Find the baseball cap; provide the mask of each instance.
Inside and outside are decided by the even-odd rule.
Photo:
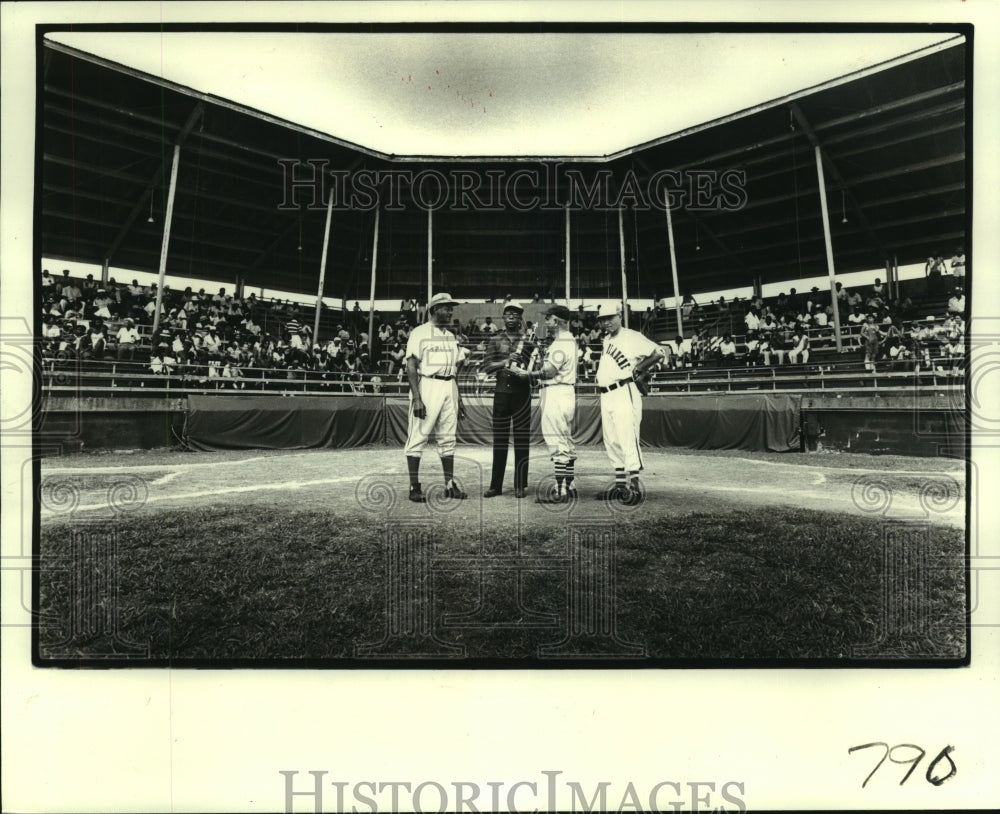
[[[600,312],[596,315],[599,320],[612,317],[616,315],[621,316],[622,314],[622,308],[620,304],[616,304],[614,309],[606,312]]]
[[[509,310],[515,310],[523,314],[524,310],[523,306],[519,302],[515,300],[511,300],[505,304],[503,309],[503,313],[505,313]]]
[[[555,316],[558,318],[566,320],[570,320],[572,316],[569,308],[563,305],[553,304],[548,307],[545,312],[545,316]]]

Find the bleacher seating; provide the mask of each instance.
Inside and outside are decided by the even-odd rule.
[[[858,326],[842,320],[840,353],[833,338],[833,326],[807,329],[811,352],[805,364],[788,364],[787,358],[772,358],[771,364],[751,364],[747,354],[747,336],[744,319],[747,301],[720,306],[717,302],[692,309],[679,333],[673,309],[633,315],[633,326],[664,344],[680,333],[690,338],[696,329],[709,338],[731,333],[736,344],[736,356],[722,361],[711,351],[681,365],[668,363],[656,372],[651,383],[652,393],[734,392],[760,390],[779,392],[903,390],[964,387],[964,363],[943,355],[941,342],[928,341],[908,360],[877,360],[872,370],[865,367]],[[88,394],[179,394],[237,390],[244,393],[379,393],[404,396],[409,390],[402,370],[388,364],[389,344],[375,341],[382,322],[392,325],[394,337],[416,324],[419,312],[409,309],[374,315],[370,349],[376,351],[370,365],[355,372],[302,369],[310,363],[266,366],[245,359],[235,364],[241,374],[238,378],[221,377],[222,364],[208,364],[204,358],[175,366],[170,375],[155,373],[149,368],[153,321],[137,311],[120,308],[116,318],[104,320],[108,342],[102,358],[77,359],[74,353],[59,353],[59,341],[43,342],[43,391],[55,395]],[[316,308],[262,297],[239,301],[265,334],[280,337],[293,320],[312,331]],[[948,305],[946,293],[927,294],[924,279],[901,282],[899,296],[912,298],[914,306],[907,320],[898,325],[905,335],[914,325],[923,327],[927,317],[944,318]],[[364,310],[324,308],[320,316],[319,345],[325,344],[341,327],[354,342],[368,332],[369,314]],[[466,393],[489,393],[494,385],[481,372],[486,336],[470,331],[462,338],[471,355],[460,385]],[[132,361],[116,360],[115,336],[127,313],[137,316],[140,341]],[[503,302],[462,304],[455,309],[461,331],[490,317],[500,325]],[[600,352],[600,341],[589,341],[581,362],[579,392],[593,392],[594,361]],[[525,319],[539,324],[547,304],[542,302],[526,303]],[[583,330],[589,330],[596,323],[596,310],[582,313]],[[164,300],[167,308],[181,306],[181,292],[170,292]],[[88,332],[93,318],[77,317],[76,334]],[[778,298],[768,298],[763,304],[775,307]],[[239,323],[242,313],[228,320]]]

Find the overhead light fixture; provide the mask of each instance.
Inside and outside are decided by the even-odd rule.
[[[698,222],[696,219],[695,223],[696,231],[696,251],[700,251],[700,246],[699,231]]]
[[[151,189],[150,196],[150,206],[149,215],[147,219],[147,223],[154,223],[155,221],[153,215],[153,192]]]
[[[842,188],[842,219],[841,224],[848,224],[848,219],[846,215],[845,192]]]

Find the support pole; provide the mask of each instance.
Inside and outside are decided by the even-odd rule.
[[[105,257],[102,265],[101,280],[102,286],[106,288],[109,278],[109,258]]]
[[[677,334],[682,336],[684,335],[682,315],[682,295],[679,289],[679,280],[676,259],[674,235],[672,225],[672,218],[669,203],[665,208],[669,251],[672,277],[677,325]]]
[[[427,300],[428,306],[433,293],[433,220],[432,216],[433,210],[428,207],[427,236]]]
[[[622,313],[623,327],[629,328],[628,311],[628,299],[626,269],[624,236],[623,217],[622,207],[619,205],[618,212],[619,235],[620,251],[620,257],[622,280]]]
[[[371,274],[368,327],[369,363],[373,361],[371,357],[373,346],[373,335],[374,305],[376,282],[377,256],[379,232],[380,209],[377,202],[375,213],[375,220],[373,234],[373,241],[371,267]]]
[[[570,210],[568,202],[565,207],[565,288],[566,306],[570,308],[571,284],[571,269],[570,248],[571,244],[570,235]]]
[[[329,194],[328,199],[327,212],[321,258],[313,333],[313,345],[318,344],[319,336],[319,330],[327,261],[332,219],[333,194]]]
[[[174,204],[179,163],[180,146],[175,144],[174,148],[170,182],[169,187],[161,249],[153,329],[154,334],[158,331],[161,317],[166,263],[172,222],[172,216]]]
[[[836,349],[838,353],[842,352],[842,342],[839,311],[839,306],[836,294],[835,283],[835,273],[832,244],[822,159],[822,152],[819,146],[814,147],[817,170],[820,199],[828,270],[830,294],[833,308],[834,322],[834,330]]]

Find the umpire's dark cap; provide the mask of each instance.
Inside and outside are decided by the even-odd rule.
[[[554,304],[548,307],[545,312],[545,316],[553,316],[568,321],[573,317],[568,307],[564,305]]]

